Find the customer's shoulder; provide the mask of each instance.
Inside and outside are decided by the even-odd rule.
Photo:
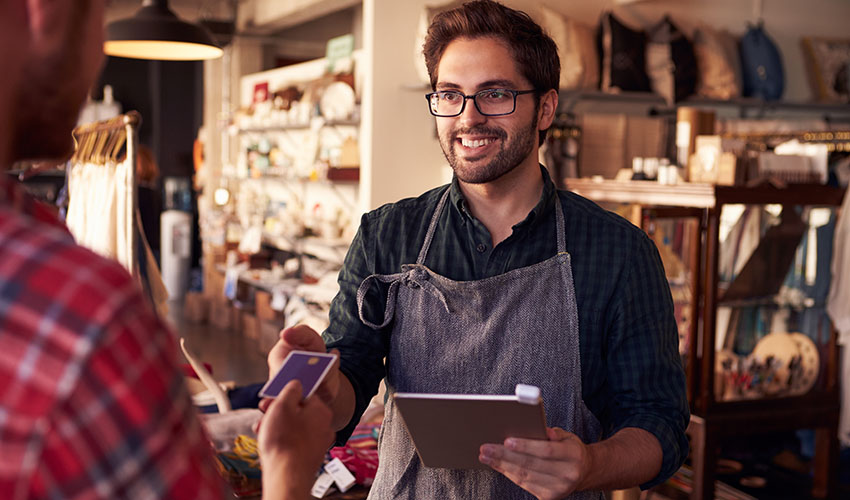
[[[7,265],[0,267],[0,281],[15,283],[17,290],[27,290],[27,294],[34,302],[42,299],[51,301],[54,309],[67,309],[85,317],[104,314],[107,308],[118,308],[138,294],[136,283],[128,273],[117,261],[105,258],[77,244],[66,230],[24,215],[4,211],[0,216],[0,259]]]

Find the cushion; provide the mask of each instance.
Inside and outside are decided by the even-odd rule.
[[[597,36],[598,47],[602,58],[600,80],[600,88],[604,91],[652,91],[646,71],[645,55],[646,47],[646,37],[642,31],[633,30],[623,24],[609,11],[602,15]]]
[[[536,20],[555,42],[558,47],[558,53],[561,65],[561,70],[559,88],[566,90],[578,90],[597,89],[599,85],[599,58],[596,45],[594,29],[590,26],[565,16],[542,4],[538,10]]]
[[[698,73],[699,77],[696,92],[700,96],[715,99],[728,99],[740,97],[742,85],[740,71],[740,60],[738,52],[738,40],[728,31],[718,31],[706,25],[699,25],[696,30],[693,37],[694,50],[698,66]]]
[[[664,97],[668,103],[682,100],[694,94],[698,78],[698,70],[693,46],[678,27],[671,20],[666,16],[647,32],[648,39],[647,50],[647,71],[653,91]]]
[[[850,77],[850,39],[811,37],[802,38],[802,43],[814,95],[819,101],[846,102],[850,101],[850,87],[847,82]]]

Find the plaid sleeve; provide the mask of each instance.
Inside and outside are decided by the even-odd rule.
[[[97,337],[88,357],[81,363],[75,385],[47,419],[42,450],[29,485],[29,498],[182,498],[203,499],[222,498],[226,490],[213,461],[211,446],[206,438],[179,371],[175,338],[153,314],[125,272],[114,275],[100,274],[101,283],[111,292],[106,304],[115,306],[96,308],[97,322],[105,326],[103,335]]]
[[[689,417],[685,386],[685,378],[678,352],[678,338],[670,290],[658,252],[652,241],[642,232],[635,231],[637,237],[628,245],[632,254],[629,259],[619,297],[610,320],[609,352],[607,373],[613,396],[610,407],[612,420],[608,436],[625,427],[634,427],[646,430],[657,438],[663,451],[663,460],[660,474],[640,487],[645,489],[664,481],[677,471],[688,455],[688,444],[685,432]]]

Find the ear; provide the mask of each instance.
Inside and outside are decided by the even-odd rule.
[[[62,21],[70,14],[69,9],[74,2],[59,0],[25,0],[28,22],[28,26],[31,38],[35,42],[36,46],[56,40],[61,40],[64,34],[62,30],[64,27]]]
[[[538,130],[545,130],[549,128],[554,120],[558,105],[558,93],[553,89],[551,89],[541,96],[538,111]]]

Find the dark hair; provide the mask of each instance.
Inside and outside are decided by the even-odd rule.
[[[454,9],[437,14],[429,27],[423,47],[423,51],[432,89],[434,91],[438,78],[437,71],[438,65],[447,46],[456,39],[490,37],[501,39],[509,49],[520,72],[534,87],[537,106],[540,96],[551,89],[558,90],[560,74],[560,63],[555,42],[524,12],[515,10],[490,0],[474,0]],[[544,141],[547,131],[539,131],[540,144]]]

